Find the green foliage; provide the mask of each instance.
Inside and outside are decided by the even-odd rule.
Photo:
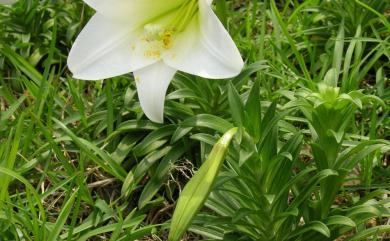
[[[368,195],[365,201],[353,202],[346,207],[335,203],[346,177],[359,162],[374,152],[387,153],[390,149],[390,143],[384,140],[364,141],[345,148],[345,133],[349,126],[357,103],[366,96],[354,93],[339,95],[338,88],[320,85],[319,92],[300,96],[294,103],[288,103],[284,106],[302,109],[310,125],[312,153],[313,162],[309,165],[302,163],[300,156],[303,150],[304,139],[301,133],[290,134],[283,129],[280,123],[286,111],[278,112],[274,103],[259,117],[261,125],[260,132],[267,142],[258,141],[247,133],[243,133],[241,144],[232,147],[227,158],[228,163],[222,171],[206,205],[213,212],[202,212],[194,220],[190,230],[205,235],[210,238],[248,240],[314,240],[333,240],[345,233],[352,231],[371,218],[381,218],[390,216],[389,198],[378,202],[374,196]],[[238,105],[233,103],[230,109],[235,109]],[[237,91],[230,91],[231,96]],[[356,238],[361,236],[358,231]]]
[[[211,162],[208,155],[222,134],[235,127],[239,130],[217,174],[213,172],[214,185],[209,184],[196,208],[188,210],[178,203],[179,212],[199,211],[196,216],[188,216],[189,231],[184,240],[332,240],[343,237],[348,240],[384,240],[388,233],[390,172],[388,166],[390,147],[390,99],[389,2],[374,0],[247,1],[215,0],[215,11],[234,39],[246,61],[246,66],[240,75],[229,80],[208,80],[182,73],[176,75],[168,91],[165,104],[165,124],[155,124],[145,118],[140,107],[133,78],[129,74],[96,83],[74,80],[66,68],[66,60],[70,47],[76,36],[94,11],[81,1],[21,0],[11,6],[0,5],[0,240],[167,240],[174,208],[186,183],[203,174],[206,166],[220,164]],[[200,207],[206,197],[205,207]]]

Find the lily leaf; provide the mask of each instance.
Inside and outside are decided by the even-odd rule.
[[[307,232],[314,231],[322,234],[327,237],[330,237],[330,231],[328,227],[323,223],[319,221],[313,221],[309,223],[291,233],[292,234],[288,237],[289,239],[303,234]]]

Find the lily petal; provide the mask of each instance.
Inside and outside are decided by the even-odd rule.
[[[132,24],[138,26],[142,24],[146,24],[149,20],[164,14],[167,14],[172,11],[179,7],[185,0],[83,0],[98,12],[107,17],[111,18],[120,19]]]
[[[137,91],[140,103],[141,106],[146,116],[151,120],[155,122],[162,123],[163,121],[163,115],[165,96],[167,90],[170,82],[175,74],[177,70],[166,65],[161,61],[160,61],[152,65],[142,69],[134,72],[134,76],[136,81]]]
[[[71,49],[68,59],[68,66],[75,78],[89,80],[97,80],[116,76],[131,72],[157,62],[159,58],[153,58],[144,55],[148,47],[141,44],[146,41],[139,41],[139,35],[136,30],[132,29],[126,24],[107,18],[97,13],[91,19],[79,35]]]
[[[195,17],[185,31],[176,38],[172,49],[164,57],[164,62],[168,65],[181,71],[207,78],[217,79],[234,77],[240,73],[243,67],[243,61],[237,48],[230,36],[209,5],[211,1],[203,0],[199,2],[199,9],[198,18]]]

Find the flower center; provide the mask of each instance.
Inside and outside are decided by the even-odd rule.
[[[144,35],[143,39],[151,46],[151,50],[145,51],[145,56],[160,57],[161,51],[172,48],[173,42],[174,35],[183,32],[198,11],[198,0],[186,0],[175,10],[173,12],[171,17],[164,18],[168,16],[161,16],[157,19],[143,26]]]
[[[145,40],[151,44],[160,44],[160,47],[162,47],[166,49],[170,48],[172,44],[172,38],[174,31],[163,27],[161,25],[155,24],[148,24],[144,26],[144,28]]]

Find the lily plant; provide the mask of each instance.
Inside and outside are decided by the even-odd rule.
[[[83,0],[97,11],[81,32],[75,42],[70,52],[68,60],[68,66],[75,78],[86,80],[99,80],[133,72],[141,107],[148,118],[156,122],[163,122],[163,113],[165,96],[170,82],[177,71],[181,71],[206,78],[213,79],[231,78],[239,74],[243,67],[244,63],[236,46],[229,34],[211,8],[212,0]]]

